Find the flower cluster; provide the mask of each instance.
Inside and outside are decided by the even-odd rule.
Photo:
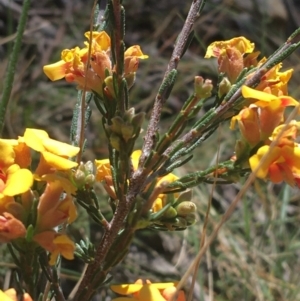
[[[80,90],[86,87],[87,91],[95,91],[98,95],[102,95],[103,83],[108,87],[105,90],[108,95],[115,94],[111,88],[112,63],[110,54],[111,48],[111,39],[105,31],[98,32],[94,31],[92,32],[86,32],[85,36],[89,41],[85,43],[85,47],[83,48],[76,47],[70,50],[68,49],[63,50],[61,54],[61,60],[56,63],[44,66],[43,70],[50,80],[55,81],[64,78],[69,82],[76,82]],[[134,45],[127,49],[124,54],[124,77],[127,81],[129,87],[132,86],[139,63],[139,59],[145,59],[149,57],[143,53],[138,45]],[[89,48],[90,50],[90,60],[88,60],[89,56]]]
[[[262,77],[260,82],[254,89],[246,86],[242,86],[242,94],[245,100],[244,107],[238,114],[232,118],[230,128],[234,129],[236,123],[238,124],[243,140],[238,146],[236,150],[238,158],[244,156],[246,151],[249,155],[249,164],[252,171],[258,168],[257,177],[264,179],[268,179],[275,183],[279,183],[285,181],[292,186],[300,184],[300,145],[296,142],[296,138],[299,134],[299,122],[293,121],[287,126],[284,125],[286,108],[298,106],[298,101],[288,95],[288,90],[287,86],[292,74],[293,70],[291,69],[281,73],[282,64],[278,64],[273,67]],[[243,37],[239,37],[228,41],[220,42],[216,42],[209,46],[206,57],[214,56],[218,58],[219,71],[224,73],[228,78],[232,85],[236,80],[244,68],[262,66],[266,60],[266,57],[257,62],[258,53],[253,53],[254,48],[254,44]],[[262,164],[260,163],[263,156],[268,153],[268,157]],[[272,140],[277,142],[275,147],[269,148]],[[248,77],[252,76],[251,72]]]
[[[154,195],[153,199],[150,198],[150,207],[149,214],[150,212],[149,220],[142,220],[137,227],[145,228],[143,227],[151,227],[157,229],[163,228],[167,230],[181,230],[193,224],[196,219],[195,212],[196,214],[196,205],[190,201],[191,195],[188,193],[184,193],[180,195],[177,193],[171,194],[173,193],[167,194],[162,192]],[[106,191],[113,200],[117,199],[114,188],[109,159],[105,159],[101,160],[95,160],[97,170],[96,173],[96,180],[102,182],[103,185]],[[164,190],[164,188],[169,184],[177,180],[179,178],[171,173],[158,179],[153,190],[153,193],[157,188],[159,191]],[[138,166],[139,159],[141,155],[141,150],[137,150],[132,153],[131,158],[133,169],[136,170]]]
[[[76,219],[77,213],[71,194],[75,192],[76,188],[72,182],[72,171],[78,164],[70,159],[79,152],[79,148],[51,139],[46,131],[35,129],[26,129],[24,135],[16,140],[12,139],[0,139],[0,242],[14,241],[22,249],[22,239],[26,239],[34,245],[39,245],[51,253],[50,264],[54,265],[59,254],[69,259],[73,258],[75,245],[65,233],[57,233],[57,226],[70,224]],[[39,154],[38,162],[34,159]]]
[[[176,299],[173,299],[173,296],[176,292],[176,283],[172,282],[166,283],[152,283],[148,280],[144,283],[142,279],[138,279],[134,284],[130,284],[114,285],[110,288],[115,292],[121,295],[132,295],[132,297],[119,297],[112,300],[113,301],[169,301],[173,300],[178,301],[184,301],[186,300],[184,292],[180,290]]]

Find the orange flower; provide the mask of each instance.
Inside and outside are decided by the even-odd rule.
[[[251,105],[247,108],[245,108],[240,111],[238,115],[234,116],[231,120],[230,129],[234,129],[236,121],[238,121],[239,128],[245,140],[252,146],[253,146],[257,145],[260,141],[261,140],[260,135],[260,131],[259,118],[258,107],[254,105]]]
[[[78,88],[81,89],[86,85],[87,90],[92,90],[101,95],[102,93],[102,86],[105,80],[106,76],[112,74],[112,63],[110,57],[110,50],[111,42],[110,38],[105,31],[98,32],[94,31],[91,33],[86,31],[85,36],[89,41],[84,43],[85,47],[82,49],[76,47],[70,50],[68,49],[63,50],[61,56],[61,60],[56,63],[44,66],[43,70],[48,77],[53,81],[64,78],[69,82],[75,82],[78,84]],[[139,46],[135,45],[127,49],[124,55],[125,57],[125,75],[130,72],[136,72],[138,65],[138,59],[144,59],[148,57],[142,53]],[[88,55],[89,47],[91,47],[91,60],[88,62]],[[87,63],[90,68],[86,68]]]
[[[75,259],[74,258],[75,243],[66,235],[62,234],[59,234],[54,231],[46,231],[35,235],[33,239],[35,241],[40,244],[43,248],[51,253],[50,258],[49,264],[54,266],[56,262],[59,255],[60,255],[69,260]]]
[[[277,126],[283,121],[283,117],[284,111],[287,106],[297,106],[298,102],[293,98],[289,96],[283,95],[277,96],[264,92],[256,90],[246,86],[242,86],[242,93],[244,98],[249,99],[258,107],[260,108],[259,120],[259,124],[261,133],[261,140],[267,139],[272,133],[276,126]]]
[[[41,196],[39,202],[37,210],[38,213],[37,224],[36,228],[38,232],[42,232],[53,228],[66,222],[71,223],[75,220],[77,216],[77,212],[76,207],[70,195],[66,194],[63,200],[60,199],[64,189],[59,181],[52,181],[47,183],[46,188],[44,192]]]
[[[111,301],[139,301],[137,300],[144,301],[170,301],[172,297],[176,290],[176,285],[174,282],[164,283],[152,283],[147,279],[145,284],[140,278],[134,284],[130,284],[112,285],[111,289],[115,292],[122,295],[132,295],[132,297],[123,297],[115,298]],[[185,301],[185,295],[183,291],[179,291],[178,297],[177,297],[176,301]]]
[[[245,68],[244,58],[244,54],[248,53],[252,53],[254,49],[254,44],[252,43],[244,37],[237,37],[227,41],[217,41],[210,44],[208,48],[206,53],[205,58],[216,57],[218,58],[219,71],[226,73],[231,83],[234,83],[241,72]]]
[[[297,122],[293,121],[289,126],[287,130],[285,131],[275,147],[271,149],[268,145],[263,146],[258,149],[257,153],[250,158],[249,161],[252,172],[258,168],[256,176],[262,179],[270,179],[274,183],[279,183],[285,180],[290,185],[300,184],[300,145],[293,141],[296,137],[299,126]],[[271,140],[275,140],[283,125],[274,130]],[[266,155],[268,154],[262,165],[261,163],[262,157]]]
[[[14,239],[21,237],[25,237],[26,233],[26,229],[22,222],[15,218],[12,214],[6,212],[2,214],[4,215],[0,215],[0,242],[8,242]]]
[[[276,65],[267,72],[261,79],[259,84],[255,88],[256,90],[263,91],[276,96],[287,95],[288,95],[288,92],[287,85],[292,75],[294,69],[290,69],[284,72],[282,72],[278,71],[282,68],[282,63]],[[259,65],[263,63],[264,63],[265,59],[263,59],[258,63]]]
[[[124,56],[124,71],[125,75],[130,74],[128,73],[136,72],[138,68],[139,60],[140,59],[147,59],[148,57],[148,55],[143,54],[139,45],[135,45],[130,47],[125,51]]]

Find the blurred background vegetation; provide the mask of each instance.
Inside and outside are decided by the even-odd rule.
[[[246,194],[231,218],[221,230],[218,237],[207,253],[200,266],[194,291],[194,300],[267,301],[300,300],[300,200],[299,189],[257,181]],[[92,0],[33,0],[31,7],[8,110],[5,129],[5,138],[12,138],[22,134],[26,127],[46,129],[53,138],[68,142],[70,125],[77,93],[75,86],[62,81],[50,82],[42,72],[43,65],[59,60],[61,49],[83,46],[83,33],[89,29]],[[203,59],[207,47],[212,41],[223,40],[242,35],[253,41],[263,56],[269,56],[300,24],[300,2],[296,0],[212,0],[207,2],[204,11],[195,26],[195,38],[179,66],[179,78],[164,109],[162,131],[179,110],[182,104],[193,91],[193,77],[198,74],[216,83],[217,71],[216,61]],[[179,280],[199,250],[204,216],[210,199],[212,203],[209,219],[208,236],[242,186],[242,179],[240,183],[214,188],[210,185],[200,185],[193,190],[199,217],[196,225],[180,233],[160,233],[152,231],[142,231],[137,234],[129,254],[122,264],[112,271],[114,283],[131,282],[140,277],[154,281]],[[138,111],[149,112],[172,51],[175,40],[182,26],[191,1],[123,0],[127,17],[126,42],[128,46],[139,44],[150,58],[140,63],[135,86],[131,89],[131,101]],[[230,159],[238,133],[229,130],[228,123],[224,125],[197,150],[191,163],[177,171],[180,176],[188,171],[204,169],[218,161]],[[3,87],[3,79],[21,11],[22,1],[0,0],[0,95]],[[106,143],[101,127],[101,117],[95,109],[87,130],[88,149],[85,153],[85,159],[105,158],[107,154]],[[290,83],[289,93],[296,98],[300,99],[300,54],[298,50],[284,64],[284,69],[294,68],[294,75]],[[83,266],[76,260],[72,262],[64,262],[62,277],[65,293],[69,293]],[[90,234],[99,241],[101,233],[81,212],[77,226],[70,229],[77,240]],[[7,285],[15,267],[4,249],[0,261],[0,285]],[[94,300],[109,300],[109,288],[103,288]],[[103,194],[103,208],[109,215],[109,207]],[[189,290],[190,278],[185,290]],[[99,194],[103,192],[99,186]]]

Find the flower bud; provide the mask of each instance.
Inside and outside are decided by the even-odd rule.
[[[122,132],[122,136],[126,142],[133,137],[134,131],[134,127],[131,125],[123,125],[122,130],[121,128]]]
[[[218,93],[218,97],[220,98],[225,95],[230,91],[232,85],[231,84],[227,77],[223,77],[223,78],[220,83],[219,86]]]
[[[120,137],[119,137],[115,134],[113,132],[109,138],[111,146],[117,150],[118,151],[120,151]]]
[[[181,217],[177,217],[175,221],[174,226],[177,227],[186,228],[187,226],[187,220],[186,222],[185,218]]]
[[[175,208],[171,207],[170,206],[164,214],[163,213],[163,218],[169,219],[173,218],[177,216],[177,212]]]
[[[185,219],[188,225],[189,226],[195,223],[196,221],[196,215],[195,213],[192,213],[188,214],[186,217],[185,215]]]
[[[196,96],[200,99],[207,98],[211,96],[211,92],[213,88],[212,81],[208,79],[204,80],[201,76],[196,76],[194,82],[194,90],[196,94]]]
[[[196,212],[197,207],[196,206],[193,202],[189,201],[183,201],[183,202],[179,204],[176,208],[178,216],[183,216],[183,217],[188,215],[188,214]]]
[[[89,185],[90,186],[94,185],[95,181],[95,175],[91,174],[90,174],[86,176],[85,180],[85,184]]]
[[[74,175],[74,180],[78,188],[79,187],[80,187],[84,185],[85,183],[85,177],[86,177],[85,173],[81,170],[77,169]]]

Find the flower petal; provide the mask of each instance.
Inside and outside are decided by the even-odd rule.
[[[18,165],[14,164],[14,165],[10,166],[7,171],[7,181],[4,190],[2,191],[3,195],[10,196],[14,196],[25,192],[28,191],[33,184],[33,176],[31,172],[27,169],[20,169]]]
[[[49,138],[43,140],[43,145],[47,151],[59,156],[66,157],[73,157],[78,154],[78,153],[80,149],[79,147],[76,147],[66,143],[62,142]]]
[[[146,59],[150,56],[143,54],[143,53],[139,45],[135,45],[130,47],[125,51],[124,56],[126,57],[130,56],[139,58],[140,59]]]
[[[46,163],[53,168],[54,168],[58,170],[69,170],[73,168],[77,167],[78,163],[70,160],[66,158],[61,157],[50,152],[46,151],[45,151],[41,153]]]
[[[166,299],[161,295],[160,291],[156,287],[151,284],[144,284],[142,288],[139,293],[139,299],[143,301],[166,301]]]
[[[140,291],[143,286],[143,284],[122,284],[118,285],[114,285],[110,286],[111,290],[119,294],[123,295],[127,295]]]
[[[1,155],[0,160],[0,164],[1,168],[7,167],[14,163],[15,157],[15,152],[14,152],[12,143],[9,142],[5,139],[0,139],[0,151]]]
[[[40,152],[45,150],[45,148],[43,144],[43,140],[49,138],[49,136],[47,132],[42,130],[37,129],[27,128],[25,131],[24,136],[24,140],[25,142],[28,146],[36,151]]]
[[[70,63],[63,60],[62,60],[53,64],[47,65],[43,67],[43,70],[46,75],[50,80],[55,81],[64,78],[67,70],[70,65]]]
[[[57,62],[52,64],[46,65],[43,68],[43,70],[47,77],[52,81],[55,81],[64,78],[67,69],[70,64],[64,61],[65,60],[61,60]]]
[[[275,99],[277,99],[278,98],[274,95],[264,92],[253,89],[247,86],[242,86],[242,94],[244,98],[253,98],[260,101],[269,103],[270,102]]]
[[[280,158],[281,150],[279,147],[274,147],[270,153],[269,151],[270,147],[266,145],[259,148],[259,149],[256,154],[252,156],[249,160],[249,164],[253,172],[260,165],[259,169],[256,175],[259,178],[265,179],[267,177],[269,168],[271,164]],[[269,152],[269,154],[264,163],[261,166],[260,164],[262,157],[268,152]]]

